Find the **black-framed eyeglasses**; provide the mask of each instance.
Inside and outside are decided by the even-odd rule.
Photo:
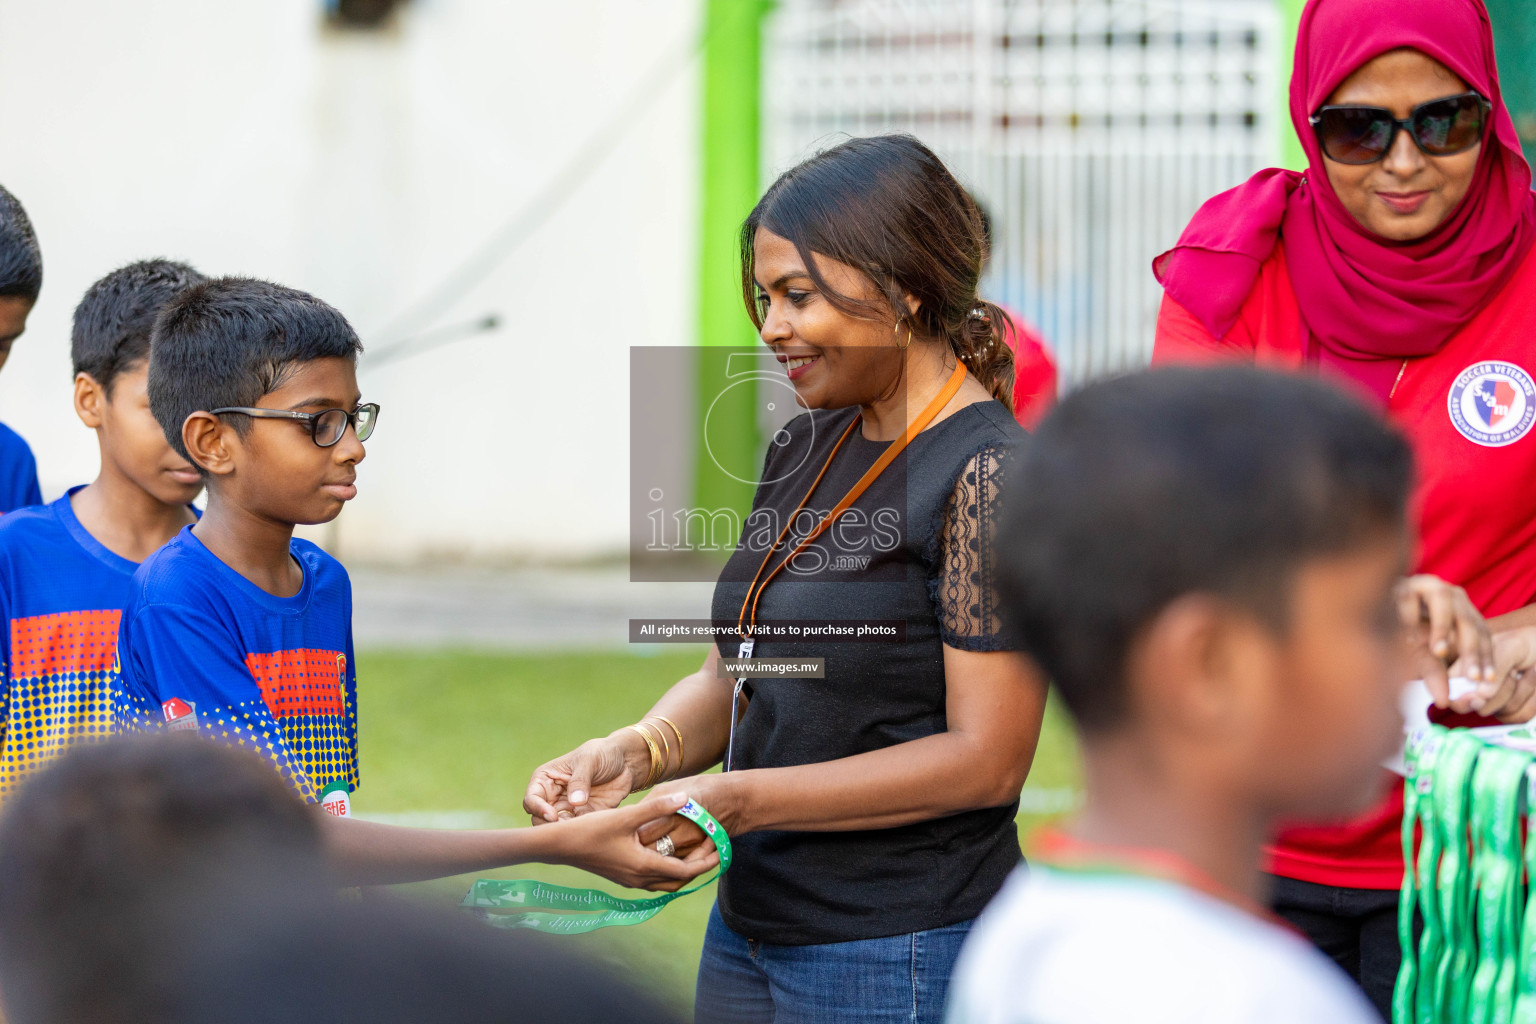
[[[1420,150],[1431,156],[1449,156],[1469,150],[1480,142],[1492,107],[1491,102],[1474,91],[1427,102],[1414,107],[1408,118],[1398,119],[1386,108],[1356,105],[1323,106],[1309,119],[1323,152],[1330,159],[1342,164],[1362,165],[1381,161],[1391,149],[1400,130],[1406,130]]]
[[[326,409],[317,414],[258,407],[226,407],[210,410],[215,415],[240,414],[258,418],[293,420],[306,423],[315,444],[321,447],[331,447],[340,441],[349,425],[353,426],[359,442],[367,441],[374,429],[380,407],[377,403],[361,404],[352,412],[339,408]]]

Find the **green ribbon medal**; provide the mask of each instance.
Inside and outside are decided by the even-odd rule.
[[[1519,948],[1517,987],[1517,993],[1512,1020],[1516,1024],[1536,1024],[1536,886],[1530,886],[1529,901],[1525,909]],[[1531,813],[1536,807],[1536,771],[1526,775],[1526,802],[1528,821],[1524,866],[1527,879],[1536,878],[1536,816]]]
[[[1520,934],[1524,905],[1522,848],[1524,832],[1519,806],[1525,794],[1527,772],[1533,760],[1529,753],[1495,747],[1481,752],[1473,775],[1473,870],[1477,899],[1477,963],[1472,980],[1470,1005],[1473,1020],[1504,1023],[1512,1019],[1518,972]]]
[[[691,888],[650,897],[622,898],[594,889],[569,887],[530,879],[506,880],[482,879],[475,881],[461,903],[496,927],[529,929],[554,934],[580,934],[607,927],[635,925],[649,920],[674,900],[701,890],[726,872],[732,860],[732,845],[724,827],[704,808],[691,800],[673,812],[697,824],[714,843],[720,859],[718,872]]]
[[[1462,730],[1449,733],[1439,755],[1431,806],[1435,828],[1439,831],[1440,863],[1435,882],[1442,947],[1433,971],[1422,976],[1429,982],[1428,1014],[1421,1019],[1426,1024],[1468,1020],[1471,975],[1476,953],[1470,863],[1469,834],[1473,769],[1485,745]],[[1428,972],[1430,964],[1421,962],[1421,970]]]
[[[1405,953],[1394,997],[1393,1024],[1536,1024],[1536,888],[1526,883],[1536,876],[1536,761],[1527,745],[1504,746],[1505,730],[1453,730],[1431,725],[1415,731],[1407,744],[1402,839],[1406,868],[1399,910],[1399,939]],[[1416,912],[1423,925],[1417,944],[1413,941]]]
[[[1418,965],[1419,950],[1414,940],[1414,919],[1419,910],[1419,892],[1429,865],[1438,859],[1432,828],[1423,828],[1425,853],[1415,865],[1419,828],[1427,823],[1428,796],[1432,790],[1435,760],[1442,738],[1432,727],[1424,727],[1411,734],[1405,748],[1406,783],[1404,790],[1405,805],[1401,831],[1404,860],[1407,867],[1400,895],[1398,922],[1399,941],[1403,959],[1394,990],[1392,1024],[1413,1024],[1417,1019],[1416,994],[1419,974]]]

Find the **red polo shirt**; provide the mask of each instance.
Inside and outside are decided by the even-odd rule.
[[[1417,480],[1414,505],[1419,521],[1418,572],[1431,573],[1463,587],[1486,617],[1501,615],[1536,601],[1536,427],[1536,253],[1535,249],[1498,296],[1433,355],[1405,360],[1388,403],[1388,415],[1410,440],[1416,458]],[[1153,361],[1157,363],[1246,359],[1291,370],[1304,366],[1305,332],[1281,247],[1266,261],[1234,327],[1222,339],[1215,339],[1191,314],[1165,295],[1160,312]],[[1333,886],[1398,889],[1403,875],[1400,828],[1402,797],[1400,780],[1381,804],[1366,815],[1340,826],[1289,828],[1270,849],[1270,870],[1281,876]]]

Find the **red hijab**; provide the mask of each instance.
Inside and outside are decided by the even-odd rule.
[[[1434,354],[1506,284],[1536,240],[1536,194],[1498,80],[1491,23],[1482,0],[1309,0],[1300,22],[1290,94],[1290,116],[1309,160],[1306,173],[1269,169],[1204,203],[1173,249],[1154,260],[1153,271],[1169,295],[1219,338],[1230,329],[1279,237],[1284,239],[1287,266],[1310,339],[1309,356],[1362,384],[1386,400],[1402,358]],[[1347,212],[1331,187],[1309,117],[1353,71],[1382,53],[1404,47],[1420,50],[1449,68],[1493,104],[1492,118],[1467,197],[1448,219],[1423,239],[1392,243],[1368,231]]]

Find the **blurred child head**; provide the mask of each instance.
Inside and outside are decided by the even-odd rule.
[[[277,1021],[323,1024],[518,1024],[611,1024],[660,1024],[681,1020],[600,965],[577,955],[569,938],[499,931],[466,916],[426,910],[399,900],[289,909],[257,915],[224,932],[187,964],[198,984],[189,987],[177,1024],[266,1024]]]
[[[1005,603],[1029,651],[1052,677],[1083,735],[1086,758],[1104,743],[1131,743],[1175,777],[1218,779],[1250,806],[1271,817],[1343,815],[1361,809],[1378,794],[1379,764],[1402,739],[1397,693],[1409,675],[1393,595],[1404,569],[1410,541],[1405,511],[1411,480],[1411,453],[1401,437],[1349,397],[1320,382],[1245,367],[1162,369],[1091,385],[1066,398],[1024,449],[1006,497],[998,547]]]
[[[42,259],[36,235],[24,208],[12,193],[0,185],[0,367],[5,363],[13,343],[24,332],[27,319],[39,295],[42,282]]]
[[[121,738],[76,748],[32,779],[6,803],[0,823],[0,998],[9,1024],[160,1021],[179,988],[197,981],[180,975],[187,949],[257,906],[292,900],[313,902],[328,899],[318,826],[308,809],[277,774],[253,753],[181,733]]]
[[[306,293],[267,282],[241,278],[219,278],[184,291],[166,307],[156,325],[152,344],[148,386],[151,407],[172,447],[198,467],[208,481],[211,508],[221,500],[267,519],[296,524],[328,522],[355,493],[356,464],[364,458],[363,446],[349,421],[335,442],[322,447],[313,423],[214,410],[251,407],[317,415],[328,410],[356,413],[360,400],[354,365],[362,344],[345,318],[335,309]]]
[[[200,474],[171,448],[150,409],[147,389],[150,339],[155,320],[162,308],[181,291],[206,279],[185,263],[157,259],[131,263],[103,277],[90,287],[74,312],[71,349],[75,376],[74,402],[80,420],[97,432],[104,472],[116,472],[167,505],[186,505],[203,488]]]

